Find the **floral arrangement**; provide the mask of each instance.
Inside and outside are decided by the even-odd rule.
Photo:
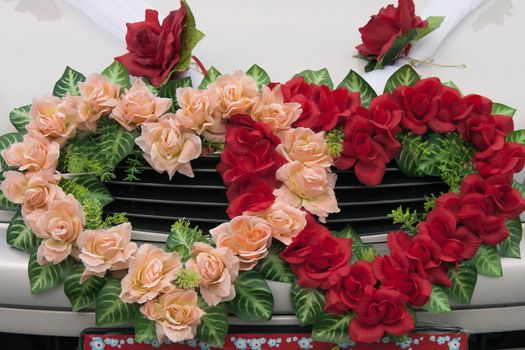
[[[471,299],[478,275],[502,276],[500,255],[518,258],[522,226],[518,216],[525,210],[524,188],[511,178],[525,166],[525,130],[514,131],[512,117],[516,110],[476,94],[463,96],[455,84],[434,78],[421,79],[413,67],[403,66],[388,79],[384,93],[378,96],[363,78],[352,70],[335,90],[327,70],[303,71],[286,83],[272,83],[267,73],[255,64],[248,71],[222,75],[214,68],[208,69],[201,84],[193,89],[190,79],[176,74],[188,66],[194,44],[202,37],[185,2],[180,10],[172,12],[160,26],[153,11],[146,11],[146,21],[128,25],[128,54],[120,57],[100,74],[84,75],[68,67],[49,96],[34,99],[32,105],[15,109],[9,117],[18,132],[0,136],[3,176],[1,205],[17,210],[7,231],[7,241],[13,247],[30,253],[28,271],[32,294],[42,293],[63,283],[65,292],[75,312],[95,304],[97,325],[111,325],[134,321],[137,342],[164,339],[177,342],[195,338],[221,348],[228,329],[228,313],[247,320],[268,320],[272,318],[273,296],[266,280],[292,283],[291,301],[301,325],[313,324],[312,336],[315,340],[336,343],[346,341],[375,342],[385,334],[400,341],[416,325],[416,308],[438,313],[450,311],[449,297],[467,304]],[[103,206],[113,200],[101,181],[112,178],[115,165],[141,155],[156,171],[193,176],[191,160],[219,151],[221,160],[217,167],[227,189],[229,221],[213,228],[208,236],[185,219],[175,222],[164,247],[131,242],[131,227],[124,214],[103,215]],[[451,191],[428,199],[422,214],[399,208],[391,216],[403,229],[388,234],[389,255],[381,256],[349,226],[340,231],[330,231],[323,223],[328,215],[340,211],[335,194],[336,170],[352,169],[363,185],[381,184],[387,163],[394,159],[404,173],[410,176],[440,176],[449,186]],[[136,173],[130,172],[127,179],[137,181]],[[128,70],[139,76],[131,79]]]
[[[362,39],[362,43],[357,46],[358,56],[370,62],[365,67],[365,71],[371,71],[377,69],[382,69],[388,65],[392,65],[398,58],[407,57],[412,46],[412,43],[420,40],[438,28],[445,18],[441,16],[432,16],[424,20],[415,15],[415,6],[412,0],[398,0],[398,7],[391,4],[386,7],[381,8],[377,14],[372,16],[368,23],[359,29]]]

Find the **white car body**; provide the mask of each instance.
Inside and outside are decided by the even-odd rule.
[[[189,0],[199,28],[207,34],[195,53],[206,66],[214,66],[223,72],[245,69],[256,63],[265,69],[274,81],[285,81],[301,70],[328,68],[334,82],[339,83],[351,68],[362,73],[365,62],[354,57],[354,46],[360,42],[358,29],[381,7],[391,1],[326,0],[322,1],[296,0],[227,0],[223,1]],[[31,103],[32,96],[50,94],[54,84],[67,65],[85,74],[99,72],[125,50],[121,43],[106,34],[67,4],[57,0],[7,0],[0,3],[0,22],[2,26],[0,69],[0,113],[3,117],[0,124],[0,134],[13,131],[7,117],[11,109]],[[525,50],[522,37],[525,32],[525,1],[491,0],[472,13],[451,34],[433,57],[435,62],[446,64],[466,64],[467,68],[444,68],[423,64],[416,69],[423,77],[438,76],[444,81],[453,80],[464,93],[477,93],[518,109],[515,119],[516,128],[525,128],[525,93],[522,63]],[[85,328],[95,326],[94,311],[73,312],[61,288],[39,295],[31,295],[27,273],[28,255],[7,246],[5,236],[11,212],[0,211],[0,332],[77,336]],[[421,323],[455,326],[475,332],[491,332],[523,329],[525,324],[525,260],[502,258],[504,277],[498,278],[479,276],[471,305],[457,305],[451,313],[438,315],[419,313],[418,318]],[[289,285],[271,282],[275,298],[274,318],[267,325],[297,324],[289,300]],[[161,242],[167,236],[145,232],[134,232],[134,240]],[[166,14],[171,7],[179,7],[176,1],[149,0],[150,5]],[[379,235],[365,238],[384,251],[385,235]],[[428,1],[416,1],[417,8],[423,8]],[[521,250],[525,258],[525,245],[522,241]]]

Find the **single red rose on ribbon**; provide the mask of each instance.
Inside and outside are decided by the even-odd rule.
[[[246,211],[255,212],[263,211],[269,208],[274,203],[275,197],[273,194],[276,180],[269,178],[253,178],[249,181],[244,183],[233,183],[228,189],[226,194],[229,204],[226,212],[230,218],[241,215]]]
[[[491,156],[484,158],[476,157],[475,164],[480,175],[486,177],[493,175],[511,175],[519,172],[525,167],[525,145],[513,142],[506,142],[503,146],[501,150],[495,151]]]
[[[428,23],[415,14],[415,7],[412,0],[399,0],[397,7],[393,5],[389,5],[385,8],[381,8],[378,14],[372,16],[366,25],[360,28],[362,43],[355,47],[361,56],[375,56],[378,61],[390,50],[394,41],[415,28],[426,28]]]
[[[373,265],[374,274],[381,283],[383,288],[396,290],[401,293],[402,301],[416,307],[423,306],[428,300],[432,291],[431,284],[426,278],[422,278],[416,273],[410,273],[410,264],[408,258],[402,254],[394,253],[389,256],[387,255],[375,258]]]
[[[150,9],[146,10],[144,21],[132,23],[127,23],[127,28],[126,41],[128,53],[115,58],[125,66],[131,75],[142,77],[148,77],[154,86],[160,86],[169,76],[175,67],[181,60],[181,53],[184,44],[182,36],[187,16],[188,11],[184,2],[181,2],[180,8],[175,11],[171,11],[169,15],[164,19],[161,26],[158,19],[158,11]]]
[[[339,88],[332,91],[325,85],[308,84],[303,77],[296,77],[281,86],[281,89],[285,102],[295,102],[301,104],[302,112],[299,118],[293,125],[295,127],[303,127],[312,129],[316,132],[323,131],[329,131],[338,125],[341,119],[350,115],[360,104],[360,93],[350,92],[344,88]]]
[[[377,288],[370,286],[366,286],[364,295],[355,309],[355,316],[350,323],[349,328],[350,338],[355,341],[362,342],[371,343],[380,339],[385,332],[394,335],[401,335],[410,332],[414,327],[414,319],[402,301],[403,297],[399,291],[383,288]]]
[[[342,278],[340,282],[335,285],[328,290],[325,296],[325,300],[324,311],[337,314],[346,312],[355,308],[362,297],[366,286],[374,286],[377,282],[374,276],[371,262],[358,260],[351,266],[350,273],[346,276]]]

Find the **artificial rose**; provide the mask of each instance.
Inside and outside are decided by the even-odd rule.
[[[301,113],[301,108],[300,104],[293,102],[285,103],[281,90],[281,86],[278,85],[272,89],[263,84],[261,96],[254,105],[251,114],[252,118],[269,126],[271,130],[276,131],[289,129],[294,122],[298,119]]]
[[[399,125],[404,112],[398,100],[387,93],[385,93],[374,98],[370,102],[368,117],[372,125],[395,137],[401,130]]]
[[[405,334],[411,331],[414,327],[414,319],[402,301],[403,299],[401,293],[395,290],[383,288],[376,289],[374,286],[367,286],[363,296],[355,309],[356,316],[351,320],[349,328],[349,333],[352,340],[362,342],[371,343],[379,340],[385,332],[397,336]]]
[[[458,125],[458,132],[463,139],[470,142],[473,146],[479,150],[476,154],[476,159],[485,158],[502,149],[505,143],[505,137],[508,133],[513,131],[514,127],[512,118],[504,115],[475,115],[465,119],[463,122]]]
[[[5,150],[3,150],[1,154],[8,165],[17,167],[21,171],[55,170],[58,162],[60,147],[58,143],[51,141],[40,133],[35,131],[31,131],[24,135],[23,141],[11,145]]]
[[[351,266],[350,273],[346,276],[342,278],[340,282],[328,290],[325,296],[325,300],[324,311],[337,314],[344,313],[355,308],[362,297],[366,286],[374,286],[377,282],[374,276],[371,262],[358,260]]]
[[[76,102],[67,96],[64,100],[54,96],[34,97],[30,112],[31,120],[27,127],[28,132],[35,131],[40,133],[44,136],[62,145],[70,138],[74,136],[79,121],[76,111]]]
[[[80,96],[78,109],[80,121],[82,123],[82,127],[89,130],[95,130],[97,122],[102,116],[108,115],[117,104],[120,93],[120,89],[119,85],[112,83],[104,76],[100,74],[91,74],[86,81],[78,83],[78,87],[80,91]]]
[[[175,252],[168,253],[153,245],[149,244],[143,244],[139,248],[129,263],[129,269],[127,274],[121,281],[122,290],[120,297],[124,302],[129,303],[137,302],[141,304],[153,299],[161,293],[165,292],[173,286],[171,282],[176,279],[177,273],[182,270],[182,263],[179,254]]]
[[[210,99],[206,90],[203,90],[191,88],[179,88],[176,90],[177,102],[180,108],[175,114],[177,122],[183,127],[191,130],[200,135],[205,129],[213,125],[215,120],[211,114],[213,107],[213,103]]]
[[[509,235],[509,231],[505,223],[505,217],[500,214],[493,214],[487,206],[484,195],[480,193],[470,193],[461,197],[461,207],[457,215],[461,223],[481,239],[486,245],[495,245],[504,241]]]
[[[172,100],[168,98],[161,98],[154,95],[141,79],[137,79],[130,89],[126,89],[124,94],[110,114],[110,118],[115,120],[128,131],[132,131],[141,125],[147,122],[157,122],[162,115],[168,111],[172,104]]]
[[[202,148],[200,138],[192,132],[183,130],[177,123],[176,116],[170,113],[165,115],[157,122],[150,122],[143,124],[141,136],[135,140],[136,144],[142,149],[144,158],[157,172],[161,173],[167,170],[170,180],[177,171],[189,177],[194,177],[190,162],[200,156]]]
[[[466,96],[465,95],[464,100],[468,106],[472,108],[470,113],[468,117],[483,116],[487,116],[492,114],[493,102],[489,99],[483,96],[475,94],[470,94]]]
[[[404,128],[410,130],[416,134],[421,135],[426,133],[428,129],[427,123],[435,119],[438,113],[440,97],[443,89],[443,86],[438,78],[428,78],[417,81],[414,86],[398,85],[393,95],[399,102],[402,106],[404,111],[401,122]]]
[[[271,228],[273,238],[278,240],[287,245],[291,244],[293,238],[299,234],[306,226],[306,212],[300,210],[283,202],[275,202],[268,210],[258,214],[263,217]]]
[[[208,85],[207,90],[210,97],[215,102],[213,114],[215,117],[226,118],[233,115],[242,114],[250,114],[259,92],[255,81],[243,72],[239,70],[230,75],[225,74],[218,77],[214,83]]]
[[[298,161],[293,161],[284,165],[278,169],[276,175],[278,180],[282,181],[282,186],[273,192],[278,201],[282,201],[297,208],[303,208],[313,214],[318,216],[322,222],[331,213],[336,213],[340,211],[335,195],[334,188],[337,176],[329,171],[325,168],[318,166],[307,167]]]
[[[363,42],[356,47],[360,55],[367,56],[376,56],[378,61],[388,52],[395,40],[414,29],[427,27],[428,23],[415,14],[415,7],[412,0],[398,0],[398,6],[391,5],[381,8],[378,14],[372,16],[365,26],[359,28]]]
[[[461,184],[460,194],[464,196],[470,193],[480,193],[484,195],[486,207],[492,213],[500,214],[507,218],[513,218],[522,213],[525,209],[525,200],[518,190],[512,188],[512,177],[503,175],[497,175],[486,178],[486,179],[477,174],[472,174],[464,178]]]
[[[285,157],[288,162],[296,160],[302,163],[306,166],[313,166],[330,167],[333,163],[333,161],[329,155],[324,132],[315,133],[310,129],[300,127],[284,131],[278,134],[281,140],[281,144],[277,146],[276,150]]]
[[[37,260],[39,264],[51,263],[56,264],[66,259],[70,254],[78,236],[83,231],[83,214],[82,207],[72,194],[68,194],[64,199],[56,199],[49,204],[45,210],[41,212],[35,223],[30,227],[36,236],[43,239],[38,250],[37,256]]]
[[[465,227],[457,228],[457,223],[456,218],[452,212],[445,208],[436,207],[427,216],[425,220],[418,225],[418,234],[425,235],[429,235],[441,248],[440,259],[445,262],[455,263],[462,260],[472,259],[476,253],[481,241],[480,239]]]
[[[212,124],[204,129],[202,133],[202,137],[206,140],[213,143],[225,143],[226,128],[225,121],[222,117],[214,117]]]
[[[200,293],[208,305],[215,306],[224,301],[231,301],[235,296],[235,292],[234,283],[238,275],[239,269],[239,260],[229,248],[215,248],[203,243],[195,242],[191,253],[192,257],[186,264],[187,268],[198,273],[200,277],[199,282]]]
[[[266,256],[272,240],[272,229],[264,219],[257,217],[244,215],[235,217],[229,222],[224,223],[215,228],[210,230],[210,232],[218,248],[229,248],[239,257],[240,263],[240,270],[250,270],[256,265],[258,261]]]
[[[472,105],[468,105],[467,101],[462,98],[460,93],[456,89],[445,86],[442,86],[443,90],[440,97],[438,110],[436,116],[428,121],[428,126],[434,131],[440,133],[447,133],[455,131],[459,122],[466,118],[473,109]]]
[[[162,295],[157,299],[151,300],[141,307],[140,311],[149,319],[156,322],[156,330],[157,336],[162,342],[166,337],[175,343],[195,338],[197,326],[199,325],[202,317],[205,313],[198,306],[198,296],[195,291],[174,288],[167,293]]]
[[[492,153],[489,157],[484,157],[482,158],[475,156],[475,165],[480,175],[486,177],[493,175],[511,175],[520,172],[525,165],[525,145],[513,142],[505,142],[501,149]]]
[[[432,288],[430,282],[425,278],[420,277],[417,273],[411,273],[408,258],[404,255],[395,253],[390,256],[387,255],[375,258],[373,265],[374,276],[381,282],[381,288],[396,290],[401,293],[402,301],[410,304],[415,307],[420,307],[426,304],[432,292]]]
[[[116,271],[128,268],[129,262],[132,255],[137,249],[136,243],[130,242],[131,238],[131,224],[127,223],[124,223],[107,229],[91,230],[82,231],[77,239],[77,244],[80,251],[79,258],[84,263],[85,269],[81,277],[80,282],[82,283],[91,276],[104,277],[107,271]]]
[[[275,186],[275,181],[258,178],[254,178],[247,182],[243,183],[234,183],[230,186],[229,186],[226,194],[229,204],[226,212],[230,218],[240,215],[246,212],[257,212],[266,210],[274,203],[275,197],[273,193]]]
[[[4,196],[12,203],[21,204],[24,200],[27,187],[28,180],[25,175],[26,174],[16,171],[7,171],[3,173],[4,180],[1,183],[0,188]]]
[[[183,2],[178,10],[169,12],[171,13],[164,19],[161,26],[158,19],[158,12],[155,10],[147,9],[145,12],[145,20],[140,22],[131,23],[127,23],[127,28],[126,41],[128,53],[115,58],[115,60],[121,62],[128,70],[132,75],[140,77],[148,77],[154,86],[160,86],[169,76],[181,59],[181,55],[184,43],[182,36],[183,28],[186,22],[187,10]]]
[[[22,212],[25,216],[34,211],[45,207],[55,200],[64,199],[66,195],[58,185],[60,181],[60,175],[47,171],[40,171],[38,172],[29,172],[25,174],[28,181],[26,189],[24,193],[24,199],[22,203]]]
[[[458,194],[452,192],[448,192],[438,197],[435,202],[435,208],[443,208],[447,209],[451,212],[453,213],[457,213],[458,212],[460,207],[461,207],[461,200]]]

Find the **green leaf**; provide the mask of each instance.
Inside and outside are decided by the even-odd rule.
[[[470,304],[470,303],[474,290],[477,280],[477,272],[473,264],[469,263],[461,262],[457,268],[451,267],[448,272],[448,276],[452,283],[452,287],[445,289],[446,293],[451,297],[464,304]]]
[[[22,134],[17,132],[12,132],[14,133],[8,133],[1,136],[0,137],[0,152],[7,149],[10,146],[15,143],[20,142],[24,139]],[[1,169],[2,171],[8,169],[9,167],[3,158],[4,157],[0,157],[0,161]]]
[[[294,77],[302,76],[307,83],[313,83],[319,85],[327,85],[331,89],[333,89],[333,83],[328,71],[326,67],[317,71],[310,70],[306,70],[299,73],[294,76]]]
[[[514,116],[517,110],[516,109],[500,103],[493,103],[492,112],[492,114],[503,115],[509,116],[512,117]]]
[[[128,71],[126,67],[121,63],[117,61],[115,61],[102,71],[102,75],[108,78],[109,81],[120,86],[122,90],[124,88],[131,88],[130,76]]]
[[[428,26],[425,28],[419,28],[415,30],[416,34],[413,40],[417,41],[421,39],[435,30],[441,25],[445,18],[446,17],[440,16],[431,16],[426,19],[427,23],[428,21]]]
[[[522,196],[525,197],[525,185],[524,185],[520,183],[515,180],[513,180],[512,187],[519,191]]]
[[[86,80],[86,77],[77,71],[73,69],[68,66],[65,70],[60,79],[56,83],[53,90],[53,95],[59,97],[63,97],[67,95],[74,96],[80,95],[80,92],[78,88],[77,84]]]
[[[197,226],[193,227],[189,227],[191,223],[187,220],[184,219],[180,219],[172,225],[170,233],[168,236],[166,244],[166,251],[171,252],[176,251],[181,257],[183,261],[187,261],[190,257],[192,249],[194,242],[198,241],[202,236],[202,232]]]
[[[319,289],[306,288],[300,287],[295,280],[291,290],[291,298],[292,306],[301,326],[312,324],[323,311],[324,299],[323,293]]]
[[[409,65],[405,65],[392,74],[392,76],[387,80],[384,91],[390,93],[394,92],[395,88],[400,85],[404,85],[411,86],[415,84],[416,82],[420,80],[420,77],[413,67]]]
[[[496,246],[490,246],[483,244],[481,244],[474,258],[475,263],[478,273],[488,276],[498,277],[502,277],[502,269],[500,257],[498,254]]]
[[[67,193],[73,194],[80,202],[85,198],[93,198],[99,201],[102,206],[106,205],[113,201],[112,197],[108,190],[104,187],[103,183],[93,175],[85,175],[81,176],[77,176],[70,179],[63,179],[60,183],[60,187]]]
[[[64,281],[65,277],[69,270],[71,265],[71,261],[69,258],[58,264],[48,263],[50,264],[40,265],[37,261],[37,250],[34,250],[30,257],[28,265],[28,270],[31,292],[33,294],[39,294],[57,287]]]
[[[368,107],[371,100],[377,96],[376,92],[373,89],[360,75],[353,70],[350,71],[340,84],[339,83],[338,88],[342,87],[352,92],[356,92],[360,93],[361,104],[366,107]]]
[[[439,313],[450,312],[451,309],[448,297],[443,286],[437,285],[432,285],[432,292],[428,301],[422,308],[427,311],[434,313]]]
[[[96,326],[105,326],[121,324],[131,321],[134,317],[137,307],[135,303],[125,303],[120,298],[121,288],[121,284],[120,280],[114,279],[110,279],[104,286],[96,298],[96,305],[95,309],[96,317]]]
[[[29,123],[31,119],[30,112],[32,105],[24,105],[26,106],[19,107],[12,110],[9,115],[11,123],[15,127],[17,131],[24,134],[27,132],[26,127]]]
[[[208,85],[214,82],[221,74],[216,68],[212,67],[210,67],[207,71],[207,73],[201,82],[198,88],[201,89],[206,89]]]
[[[419,165],[421,160],[417,151],[415,148],[407,147],[403,147],[399,155],[395,157],[397,164],[402,172],[406,175],[410,177],[421,177],[425,174],[419,169]]]
[[[258,88],[260,89],[262,85],[267,85],[271,82],[269,75],[260,67],[258,65],[254,64],[251,68],[250,67],[246,73],[246,74],[256,81],[256,83]]]
[[[326,313],[322,313],[314,323],[312,331],[312,338],[317,341],[332,343],[340,343],[349,340],[349,324],[354,315],[352,314],[338,315]]]
[[[258,262],[256,269],[263,275],[265,279],[280,282],[289,283],[293,281],[295,277],[288,263],[281,259],[280,254],[285,247],[281,244],[275,241],[270,248],[268,254],[265,258]]]
[[[447,81],[442,84],[448,87],[452,88],[456,90],[461,94],[459,95],[462,95],[460,90],[458,86],[452,81]]]
[[[200,298],[199,301],[199,306],[206,314],[201,318],[201,322],[197,329],[196,338],[205,343],[217,348],[221,348],[223,347],[228,329],[228,314],[227,309],[223,303],[216,306],[208,306],[204,300]]]
[[[100,143],[97,150],[99,154],[104,159],[105,163],[109,169],[113,169],[118,164],[125,158],[127,157],[132,150],[135,144],[135,140],[138,135],[138,131],[134,130],[130,132],[125,129],[116,122],[109,122],[99,128]]]
[[[98,294],[106,283],[107,279],[93,276],[90,277],[81,284],[80,280],[85,268],[82,263],[76,263],[71,269],[65,279],[64,284],[64,291],[72,306],[73,311],[79,311],[95,303]]]
[[[227,303],[229,310],[238,317],[244,320],[271,320],[273,309],[273,296],[271,291],[263,276],[259,272],[251,270],[253,271],[241,271],[235,283],[236,296],[233,300]]]
[[[506,225],[509,230],[509,236],[506,240],[499,244],[500,249],[500,253],[502,256],[514,258],[521,258],[520,248],[520,244],[522,237],[522,224],[520,218],[516,216],[516,218],[506,220]]]
[[[399,37],[396,38],[388,50],[375,65],[374,69],[381,69],[388,65],[392,65],[394,61],[398,58],[400,54],[409,43],[413,40],[416,35],[416,30],[412,30]]]
[[[352,238],[352,257],[351,262],[353,263],[359,260],[363,260],[364,256],[365,250],[368,249],[363,243],[359,235],[351,225],[347,225],[345,228],[340,231],[332,231],[332,233],[335,237],[346,238]]]
[[[134,321],[135,337],[135,341],[141,343],[149,341],[153,341],[158,339],[156,331],[156,322],[151,320],[150,320],[141,313],[138,309],[135,314]]]
[[[6,209],[10,210],[14,209],[18,209],[20,206],[19,204],[13,203],[8,200],[3,193],[3,192],[0,191],[0,208],[2,209]]]
[[[38,247],[39,243],[39,240],[31,231],[26,225],[23,216],[19,210],[13,217],[7,229],[6,238],[8,244],[13,247],[22,251],[29,253]]]
[[[205,35],[201,31],[197,29],[194,16],[190,8],[186,2],[182,0],[182,6],[186,6],[186,12],[187,12],[185,21],[181,36],[182,46],[180,53],[180,59],[178,63],[174,66],[173,71],[178,72],[185,71],[188,67],[191,61],[192,51],[197,44]]]
[[[507,134],[506,139],[507,142],[514,142],[522,144],[525,144],[525,130],[517,130]]]
[[[441,160],[443,152],[443,142],[445,138],[444,134],[436,133],[430,133],[427,142],[429,153],[425,155],[425,159],[422,161],[417,161],[417,173],[425,174],[431,176],[440,176],[441,172],[438,166]]]

